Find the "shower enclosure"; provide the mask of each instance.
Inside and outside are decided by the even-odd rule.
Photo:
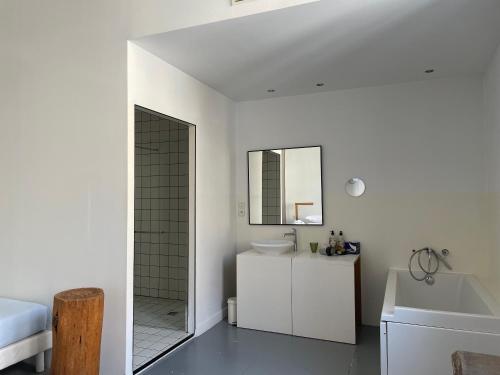
[[[194,199],[192,192],[190,166],[190,148],[194,148],[189,136],[194,134],[194,126],[173,118],[136,106],[135,111],[135,163],[134,252],[134,315],[133,368],[136,373],[191,336],[194,330],[189,320],[189,306],[190,254],[193,248],[190,237],[194,211],[190,205]]]

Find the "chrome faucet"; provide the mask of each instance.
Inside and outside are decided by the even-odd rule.
[[[440,263],[443,263],[450,271],[452,268],[448,262],[444,259],[451,253],[447,249],[443,249],[440,254],[430,247],[426,247],[419,250],[413,250],[409,260],[408,267],[411,277],[417,281],[425,281],[429,285],[433,285],[435,281],[434,276],[438,271],[440,267]],[[412,262],[415,257],[417,257],[418,265],[423,273],[424,273],[424,277],[417,277],[414,273],[412,267]],[[421,255],[426,252],[428,262],[427,265],[422,264]]]
[[[297,231],[294,227],[293,229],[292,227],[291,232],[283,233],[283,237],[292,236],[294,237],[294,252],[297,252],[298,247],[297,246]]]

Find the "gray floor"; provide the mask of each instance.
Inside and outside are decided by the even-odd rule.
[[[37,374],[34,370],[34,366],[29,365],[24,363],[20,363],[22,364],[15,365],[1,371],[0,370],[0,374],[4,375],[18,375]],[[48,375],[48,372],[44,372],[47,373]]]
[[[372,327],[363,327],[360,333],[359,342],[356,346],[257,331],[234,328],[223,322],[218,325],[177,352],[160,361],[152,368],[143,374],[148,375],[162,375],[166,374],[191,375],[322,375],[380,375],[379,348],[379,329]]]
[[[143,373],[145,375],[163,375],[167,374],[190,375],[334,375],[380,375],[379,352],[379,329],[371,327],[363,327],[360,333],[358,345],[349,345],[236,328],[222,322],[175,353],[159,361],[154,367]],[[24,365],[18,365],[0,372],[1,375],[25,375],[34,373],[31,367]]]

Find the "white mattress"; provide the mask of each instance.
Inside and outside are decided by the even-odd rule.
[[[12,299],[0,298],[0,348],[4,347],[18,341],[33,335],[46,329],[49,311],[46,306],[34,303],[15,300]]]

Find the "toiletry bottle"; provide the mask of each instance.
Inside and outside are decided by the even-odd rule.
[[[329,246],[333,248],[335,247],[336,243],[336,239],[334,230],[333,229],[330,233],[329,242]]]
[[[345,252],[345,242],[343,234],[343,231],[340,231],[339,234],[338,240],[336,246],[336,253],[340,255],[344,254]]]
[[[333,229],[330,234],[329,241],[329,245],[326,249],[326,252],[328,256],[334,255],[336,250],[337,238]]]

